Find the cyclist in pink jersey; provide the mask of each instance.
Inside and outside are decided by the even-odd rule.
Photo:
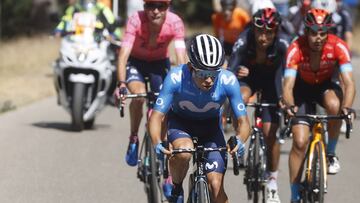
[[[169,11],[170,0],[144,0],[144,10],[136,13],[128,19],[121,49],[119,55],[118,73],[117,77],[118,81],[115,92],[115,96],[117,100],[121,97],[125,98],[128,89],[131,94],[146,93],[144,77],[149,77],[150,87],[153,92],[159,92],[163,80],[166,75],[167,71],[170,67],[170,63],[168,51],[168,46],[173,39],[176,52],[177,63],[180,64],[186,63],[186,56],[184,36],[185,36],[184,25],[181,19],[175,14]],[[130,119],[131,129],[128,149],[126,155],[126,161],[129,166],[137,166],[139,138],[138,137],[138,130],[143,114],[142,108],[144,103],[144,99],[135,99],[130,102]]]

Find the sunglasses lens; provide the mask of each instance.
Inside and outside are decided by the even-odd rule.
[[[195,76],[198,78],[204,79],[209,78],[209,77],[214,79],[215,78],[217,77],[220,71],[214,71],[200,70],[196,70],[195,72]]]
[[[255,24],[254,22],[255,26],[256,26],[260,28],[262,28],[264,25],[264,21],[260,19],[255,19]]]
[[[157,10],[163,11],[167,9],[168,7],[169,6],[165,3],[155,2],[151,2],[153,3],[145,3],[144,8],[145,6],[145,9],[152,10],[159,9]]]

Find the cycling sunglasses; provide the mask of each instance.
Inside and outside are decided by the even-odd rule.
[[[267,30],[271,30],[277,27],[277,23],[269,23],[261,18],[257,17],[255,17],[254,20],[254,25],[259,28],[266,28]]]
[[[205,70],[204,70],[193,68],[194,70],[195,77],[202,79],[206,79],[210,77],[210,78],[214,79],[219,75],[220,71],[220,69],[215,71]]]
[[[148,10],[153,10],[158,9],[160,11],[164,11],[168,9],[169,5],[168,3],[160,2],[148,2],[144,4],[144,8]]]

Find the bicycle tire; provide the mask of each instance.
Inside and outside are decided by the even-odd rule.
[[[311,169],[309,172],[310,174],[308,182],[308,188],[310,191],[308,192],[308,196],[309,200],[311,203],[316,202],[323,203],[324,201],[324,174],[325,176],[324,169],[324,160],[323,153],[324,155],[322,144],[321,142],[317,142],[314,147],[313,155],[313,159],[311,163]]]
[[[255,141],[254,146],[255,146],[254,155],[254,164],[255,168],[254,173],[253,193],[253,201],[254,203],[258,203],[259,201],[259,191],[261,191],[260,186],[261,188],[261,185],[259,181],[260,179],[260,164],[259,150],[260,143],[259,136],[260,136],[259,133],[256,133]]]
[[[201,180],[196,183],[196,203],[211,203],[210,200],[209,196],[209,192],[208,187],[206,182],[202,180]]]
[[[324,164],[324,157],[321,155],[324,154],[323,149],[321,142],[317,142],[314,148],[314,155],[315,160],[313,160],[312,165],[312,169],[311,173],[312,181],[309,185],[312,190],[310,194],[312,197],[309,202],[316,202],[323,203],[324,201],[324,189],[325,191],[324,184],[324,167],[323,162]]]
[[[146,154],[145,152],[147,159],[148,157],[148,167],[146,167],[147,172],[146,177],[146,187],[145,185],[148,201],[150,203],[155,203],[159,202],[158,188],[157,165],[156,160],[156,156],[153,146],[152,148],[152,144],[150,136],[146,133],[145,134],[145,138],[146,146],[145,144]]]
[[[253,159],[254,153],[253,151],[254,147],[253,140],[250,140],[250,143],[248,147],[246,161],[246,165],[244,177],[244,183],[246,187],[247,194],[248,200],[251,200],[252,198],[252,180],[254,168],[254,163]],[[252,138],[253,134],[249,136]]]

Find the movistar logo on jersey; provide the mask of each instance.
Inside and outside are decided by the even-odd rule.
[[[234,85],[236,81],[236,77],[234,75],[230,75],[229,78],[227,75],[223,74],[220,79],[221,84],[229,85],[228,84]]]
[[[176,73],[171,73],[171,75],[170,76],[173,83],[176,84],[176,83],[181,81],[182,71],[180,71]]]
[[[194,105],[191,101],[180,101],[179,104],[180,108],[184,109],[182,110],[186,110],[186,109],[192,112],[201,113],[202,113],[212,110],[210,109],[215,109],[215,110],[220,108],[220,104],[214,102],[210,102],[206,104],[203,108],[199,108]]]

